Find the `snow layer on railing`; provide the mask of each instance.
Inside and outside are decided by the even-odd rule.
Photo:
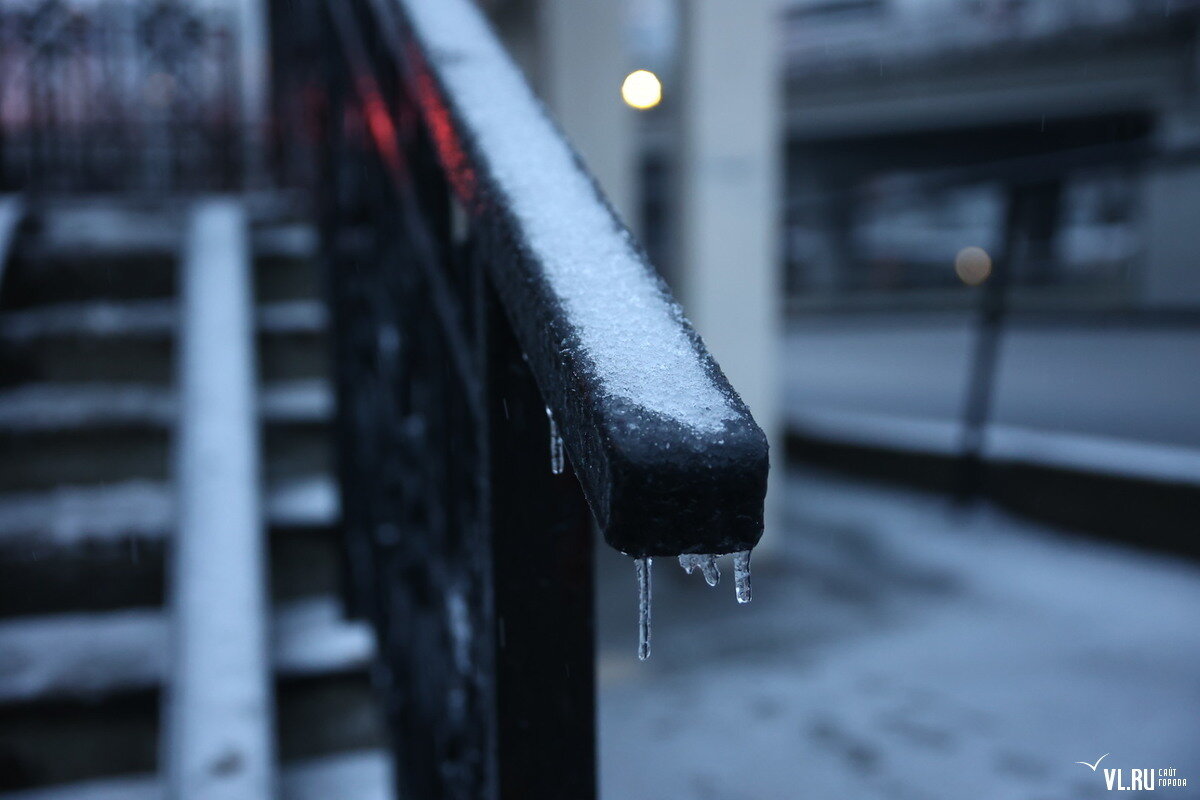
[[[478,138],[479,150],[496,185],[509,201],[575,331],[583,356],[592,363],[603,390],[649,411],[707,433],[718,432],[737,415],[728,397],[717,387],[684,327],[682,310],[663,293],[627,233],[599,200],[593,184],[489,29],[480,12],[464,0],[404,0],[412,24],[446,84],[450,102]]]

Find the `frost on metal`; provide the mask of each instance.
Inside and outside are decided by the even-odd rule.
[[[479,138],[478,147],[496,187],[506,198],[544,267],[546,279],[572,326],[575,342],[566,342],[591,364],[604,392],[651,413],[706,433],[720,432],[726,422],[740,417],[731,400],[716,384],[690,333],[679,306],[670,299],[608,207],[598,200],[596,188],[490,32],[480,14],[468,4],[429,0],[407,0],[404,4],[419,37],[436,63],[457,112]]]
[[[638,655],[639,660],[646,661],[650,655],[652,583],[652,557],[635,559],[635,568],[638,587],[639,634]]]
[[[750,577],[750,562],[751,550],[736,552],[733,557],[735,574],[735,587],[737,602],[741,604],[750,603],[752,596]]]
[[[638,585],[638,627],[639,633],[638,656],[640,660],[647,660],[650,655],[651,617],[651,558],[634,559]],[[714,554],[683,554],[678,557],[680,565],[688,575],[699,569],[710,587],[714,587],[720,582],[720,573],[717,563],[718,556]],[[739,604],[749,603],[751,599],[750,572],[750,550],[733,553],[736,599]]]
[[[565,466],[565,459],[563,442],[559,432],[557,423],[550,408],[546,406],[546,411],[549,427],[549,440],[551,473],[556,475],[563,474]]]

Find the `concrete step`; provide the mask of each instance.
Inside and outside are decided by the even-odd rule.
[[[94,382],[77,384],[65,383],[28,384],[0,391],[0,432],[12,433],[74,432],[98,428],[167,428],[175,423],[178,401],[172,387],[154,384]],[[333,393],[325,380],[314,378],[273,383],[261,388],[258,396],[261,420],[268,425],[295,425],[324,423],[331,417],[333,409]]]
[[[52,428],[23,424],[32,418],[26,417],[14,428],[4,429],[4,398],[0,396],[0,446],[8,457],[0,460],[0,493],[46,489],[65,484],[79,486],[141,480],[158,481],[170,478],[173,434],[172,425],[148,424],[149,420],[113,419],[114,424],[97,424],[100,413],[92,415],[91,426],[73,428]],[[264,420],[262,441],[265,475],[271,481],[329,471],[332,465],[331,445],[326,426],[319,421],[307,422],[305,412],[318,409],[302,407],[297,398],[287,398],[281,421]],[[113,416],[120,416],[127,410],[115,405]],[[55,410],[47,403],[47,413]]]
[[[173,524],[174,495],[166,483],[137,481],[112,486],[92,487],[59,487],[50,491],[12,494],[0,498],[0,619],[36,614],[103,611],[140,606],[156,607],[163,603],[165,580],[164,551],[166,534]],[[319,475],[277,481],[266,494],[271,596],[278,602],[340,592],[341,558],[336,530],[337,498],[332,481]]]
[[[112,301],[139,300],[169,297],[175,293],[177,277],[174,257],[155,253],[133,252],[56,252],[36,245],[18,247],[7,271],[3,300],[6,309],[26,309],[52,303],[91,301],[101,299]]]
[[[94,427],[72,431],[51,430],[0,432],[0,446],[8,456],[0,461],[0,492],[36,491],[64,484],[80,486],[142,480],[155,481],[168,479],[171,468],[172,433],[168,427]],[[328,471],[331,467],[330,441],[325,426],[287,423],[265,427],[263,439],[265,475],[269,481]]]
[[[155,607],[162,604],[164,596],[164,543],[131,540],[119,544],[76,547],[61,549],[0,546],[0,620],[31,615],[86,611],[93,612],[138,607]],[[326,581],[311,581],[315,588],[329,586],[325,591],[332,592],[337,584]]]
[[[169,666],[171,616],[156,607],[87,614],[65,614],[0,620],[0,703],[25,703],[37,701],[98,699],[111,694],[155,688],[162,684]],[[296,678],[360,671],[367,667],[373,654],[373,638],[365,624],[343,620],[338,598],[329,595],[288,602],[276,607],[271,620],[273,670],[279,677]]]
[[[173,492],[168,484],[152,481],[130,481],[122,483],[94,486],[61,486],[42,491],[11,493],[0,497],[0,548],[24,548],[33,558],[41,552],[61,548],[125,544],[131,539],[160,541],[173,524]],[[269,487],[266,496],[266,518],[271,527],[294,529],[327,528],[335,523],[339,515],[337,491],[333,479],[327,474],[294,477],[276,482]]]
[[[363,750],[343,753],[285,764],[282,770],[280,792],[282,800],[391,800],[393,779],[390,757],[382,750]],[[0,794],[0,800],[168,800],[164,783],[156,775],[144,775],[62,785]]]
[[[177,291],[177,264],[182,245],[183,218],[178,209],[117,207],[111,204],[88,204],[70,208],[57,208],[34,215],[10,262],[3,299],[4,308],[29,308],[43,304],[102,299],[125,300],[172,297]],[[314,229],[305,223],[259,224],[252,231],[256,296],[262,301],[315,297],[321,294],[315,261],[317,243]]]
[[[71,698],[0,704],[0,793],[159,772],[160,695],[156,689],[143,689],[86,699]],[[380,750],[384,744],[379,705],[365,670],[278,678],[275,682],[275,724],[280,762],[320,759],[358,752]]]
[[[128,608],[161,606],[165,595],[164,541],[135,540],[55,549],[0,546],[0,620],[32,615],[111,611]],[[268,541],[270,595],[277,603],[320,595],[333,595],[341,591],[341,557],[337,531],[329,528],[274,528]]]
[[[57,432],[0,433],[0,446],[8,456],[0,461],[0,492],[37,490],[53,487],[63,483],[78,485],[92,484],[115,480],[152,480],[165,477],[168,471],[170,437],[167,428],[136,428],[124,429],[104,428],[70,432],[64,435]]]
[[[98,301],[48,305],[0,314],[0,358],[6,382],[85,382],[169,384],[175,379],[173,338],[178,317],[176,304],[170,299],[116,302]],[[324,337],[325,316],[323,304],[310,299],[261,304],[257,313],[259,374],[266,381],[320,378],[328,373]]]

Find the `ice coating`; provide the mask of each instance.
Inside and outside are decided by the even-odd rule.
[[[679,563],[688,575],[692,574],[696,569],[700,569],[707,583],[711,587],[717,586],[720,580],[720,572],[717,563],[717,556],[712,554],[684,554],[679,556]]]
[[[565,459],[563,443],[556,421],[550,408],[546,406],[546,412],[549,424],[549,440],[551,473],[557,475],[562,474],[565,466]]]
[[[752,598],[750,579],[750,550],[734,553],[734,569],[736,598],[739,604],[749,603]]]
[[[650,557],[635,559],[635,567],[638,585],[639,633],[638,658],[643,661],[647,660],[650,654],[651,616],[651,573],[652,561]]]
[[[546,271],[546,278],[573,326],[582,355],[591,362],[604,392],[705,433],[718,432],[736,413],[728,397],[717,387],[682,323],[682,312],[663,292],[608,209],[597,201],[593,185],[539,105],[509,57],[497,43],[478,9],[463,0],[404,0],[411,22],[438,66],[457,111],[479,138],[480,150],[497,185],[506,196]]]

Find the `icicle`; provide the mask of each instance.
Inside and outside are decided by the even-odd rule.
[[[651,571],[652,561],[650,557],[635,559],[635,565],[638,584],[639,598],[639,635],[638,658],[643,661],[648,659],[650,655],[651,606]]]
[[[741,604],[749,603],[752,597],[750,579],[750,550],[734,553],[734,573],[737,602]]]
[[[550,435],[549,439],[550,449],[550,462],[552,474],[558,475],[564,472],[565,461],[562,438],[559,434],[556,421],[550,408],[547,405],[546,412],[549,423]]]
[[[679,556],[679,563],[688,575],[692,574],[696,569],[700,569],[710,587],[718,585],[720,578],[720,572],[716,562],[717,555],[684,554]]]

